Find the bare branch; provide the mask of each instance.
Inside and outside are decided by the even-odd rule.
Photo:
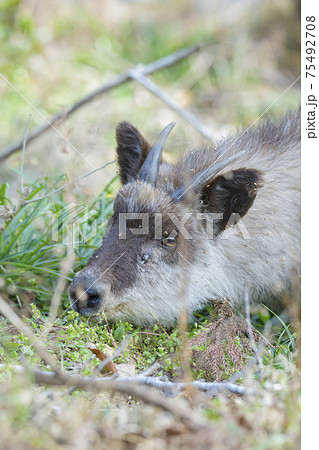
[[[34,374],[34,379],[37,384],[76,386],[80,389],[87,390],[93,390],[101,392],[111,390],[123,392],[130,394],[129,390],[135,386],[139,385],[151,387],[160,390],[165,394],[170,396],[175,396],[184,391],[190,386],[203,392],[212,397],[222,392],[228,392],[240,395],[256,395],[257,391],[255,389],[235,384],[231,382],[208,382],[204,381],[182,382],[175,383],[170,381],[163,381],[160,379],[152,376],[138,375],[127,377],[116,378],[98,377],[81,377],[77,375],[70,375],[63,372],[62,377],[56,377],[55,372],[47,372],[36,369],[32,369]],[[13,369],[17,372],[22,373],[26,370],[21,366],[14,366]],[[150,392],[148,389],[146,392]]]
[[[106,391],[117,392],[138,397],[146,403],[154,405],[163,409],[169,412],[193,428],[198,429],[202,429],[207,427],[205,419],[201,416],[197,414],[184,403],[179,400],[170,401],[164,394],[171,396],[187,390],[190,385],[205,393],[208,397],[214,396],[221,392],[225,391],[239,395],[255,395],[258,393],[254,390],[228,382],[209,382],[195,381],[191,383],[175,383],[168,381],[162,381],[153,377],[137,375],[132,377],[114,378],[103,378],[74,376],[64,373],[58,376],[53,372],[47,372],[28,368],[28,372],[33,375],[35,383],[43,385],[74,387],[75,386],[80,389],[96,392],[104,392]],[[26,369],[20,366],[16,366],[12,368],[18,373],[23,374],[27,372]],[[150,387],[161,390],[162,393],[145,388]]]
[[[146,403],[154,405],[167,411],[193,428],[198,429],[206,428],[205,419],[187,407],[184,402],[176,400],[173,402],[168,399],[162,394],[153,390],[148,389],[137,384],[145,384],[143,378],[135,377],[128,377],[115,379],[101,378],[94,378],[75,376],[71,376],[65,373],[58,376],[55,372],[47,372],[28,368],[27,371],[24,367],[18,366],[11,367],[16,373],[23,374],[28,373],[33,375],[35,383],[42,385],[74,387],[75,386],[80,389],[96,392],[104,392],[106,391],[117,392],[138,397]],[[148,386],[151,386],[150,381],[148,381]],[[173,385],[175,383],[167,382]]]
[[[253,359],[248,362],[243,369],[237,372],[230,378],[230,382],[234,383],[241,378],[242,378],[250,371],[260,373],[260,368],[259,364],[262,363],[262,359],[263,351],[265,347],[268,342],[271,329],[271,321],[267,321],[261,334],[262,340],[261,338],[259,342]],[[257,364],[257,370],[255,369]]]
[[[65,289],[67,281],[67,276],[71,269],[73,265],[75,259],[75,255],[73,249],[68,247],[68,253],[65,259],[61,262],[60,273],[54,293],[52,297],[50,310],[45,329],[44,334],[52,327],[56,319],[61,300],[62,295]]]
[[[57,114],[50,119],[46,124],[37,128],[31,133],[26,141],[28,143],[32,141],[58,122],[66,120],[69,117],[76,111],[84,105],[94,100],[99,96],[112,89],[123,84],[131,79],[130,70],[122,74],[121,74],[77,102],[67,110]],[[145,66],[137,66],[137,68],[143,75],[147,75],[153,72],[172,65],[198,51],[202,46],[193,46],[178,51]],[[15,143],[5,148],[0,155],[0,162],[22,148],[24,141],[20,139]]]
[[[209,130],[190,112],[180,107],[176,101],[157,85],[152,81],[145,76],[139,69],[133,69],[129,71],[131,77],[137,81],[141,84],[148,90],[154,94],[167,104],[171,108],[182,117],[189,123],[201,134],[206,138],[212,140],[213,136]]]
[[[23,146],[21,162],[20,179],[20,186],[22,195],[24,194],[23,181],[23,171],[24,157],[26,145],[27,136],[28,136],[29,127],[31,119],[31,115],[30,113],[29,118],[27,124],[27,126],[23,142]]]
[[[99,364],[98,369],[101,373],[103,370],[109,363],[122,354],[125,349],[130,342],[132,335],[128,334],[124,340],[121,343],[117,349],[109,356],[105,359]]]
[[[250,302],[247,288],[245,285],[245,311],[247,326],[247,332],[249,337],[250,345],[255,354],[255,358],[257,365],[258,369],[257,373],[260,378],[262,377],[263,364],[262,363],[261,353],[259,352],[254,336],[250,319]]]
[[[109,358],[108,357],[105,353],[98,349],[95,345],[91,343],[87,345],[87,347],[100,361],[104,361]],[[113,362],[111,358],[108,363],[104,365],[103,370],[101,370],[102,373],[106,373],[108,372],[114,374],[118,373],[118,370],[116,366]]]
[[[44,347],[39,343],[39,338],[32,331],[20,318],[14,311],[8,303],[0,296],[0,311],[18,331],[24,334],[31,342],[29,347],[34,347],[40,357],[50,366],[54,369],[57,374],[58,378],[60,374],[60,371],[57,365],[56,361]]]
[[[152,375],[156,372],[161,369],[161,365],[159,363],[155,362],[154,364],[145,370],[145,371],[138,375],[139,376],[148,376]]]

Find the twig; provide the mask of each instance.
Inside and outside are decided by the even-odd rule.
[[[83,364],[81,368],[81,372],[82,374],[84,370],[87,366],[92,360],[95,356],[93,353]],[[77,386],[73,386],[66,391],[61,393],[61,396],[65,396],[70,394],[77,390],[78,389]]]
[[[160,335],[162,334],[153,332],[145,331],[139,331],[139,334],[143,334],[155,336],[162,336]]]
[[[256,344],[256,342],[254,336],[250,319],[250,304],[247,286],[245,286],[245,311],[247,326],[247,331],[249,338],[251,347],[254,352],[257,365],[258,369],[257,374],[260,379],[262,376],[262,371],[263,367],[262,362],[261,355]]]
[[[152,311],[150,312],[152,316],[162,330],[169,340],[170,335],[169,337],[169,335],[165,329],[159,321],[152,312]]]
[[[52,367],[52,369],[60,376],[60,371],[55,360],[42,345],[38,342],[38,338],[31,330],[20,318],[14,311],[6,301],[5,301],[0,294],[0,311],[11,323],[15,328],[26,336],[31,341],[30,348],[33,346],[41,358],[45,361],[45,363]]]
[[[20,180],[20,186],[22,195],[24,194],[23,181],[23,173],[24,157],[26,145],[27,136],[28,136],[29,127],[31,119],[31,115],[30,113],[29,118],[27,124],[27,126],[23,142],[22,156],[21,161]]]
[[[161,366],[160,364],[156,362],[151,366],[145,370],[145,371],[138,375],[136,376],[150,376],[154,374],[156,372],[161,368]]]
[[[186,390],[190,387],[194,388],[206,393],[210,396],[214,396],[219,393],[227,391],[233,393],[240,395],[249,395],[254,394],[257,392],[253,389],[227,382],[209,382],[201,381],[183,382],[179,382],[175,383],[170,381],[162,381],[157,378],[149,376],[143,376],[139,375],[137,376],[128,378],[124,377],[120,380],[126,381],[130,380],[139,384],[163,390],[171,394],[176,395],[181,392]]]
[[[195,398],[195,393],[193,385],[191,382],[193,379],[192,374],[190,369],[191,347],[189,343],[188,327],[189,323],[189,313],[187,309],[187,295],[190,283],[190,277],[189,270],[190,266],[187,260],[189,260],[189,250],[184,241],[183,240],[183,245],[180,249],[187,257],[187,259],[181,259],[181,276],[179,280],[179,288],[178,305],[179,309],[178,322],[178,334],[181,344],[180,352],[181,364],[181,378],[184,383],[186,383],[187,389],[187,396],[192,406],[194,406],[193,402]]]
[[[49,372],[41,371],[37,369],[26,368],[19,366],[12,366],[15,372],[23,375],[28,372],[33,376],[35,383],[40,385],[63,386],[72,387],[76,386],[80,389],[96,392],[106,392],[104,391],[119,392],[128,395],[138,397],[146,403],[154,405],[167,411],[184,422],[195,429],[202,429],[206,428],[205,419],[190,409],[183,403],[176,400],[172,402],[161,393],[148,389],[144,386],[138,386],[145,384],[144,378],[134,377],[116,378],[116,379],[80,377],[81,376],[71,376],[65,373],[61,374],[61,376],[57,376],[55,372]],[[143,377],[149,379],[154,379],[151,377]],[[151,386],[150,381],[147,385]],[[175,383],[167,382],[173,385]]]
[[[30,368],[26,369],[21,366],[13,366],[14,371],[21,373],[31,370],[34,375],[34,379],[37,384],[46,385],[54,385],[59,386],[63,385],[72,386],[76,386],[80,389],[87,390],[95,390],[101,392],[111,390],[123,392],[130,394],[134,387],[141,386],[154,388],[162,391],[162,393],[175,396],[182,392],[187,390],[189,386],[205,393],[210,397],[216,396],[218,394],[224,392],[228,392],[239,395],[257,395],[256,389],[246,387],[229,382],[206,382],[204,381],[180,382],[175,383],[170,381],[163,381],[155,377],[142,375],[137,375],[129,377],[114,378],[96,377],[81,377],[77,375],[70,375],[63,372],[62,377],[56,377],[56,372],[48,372]],[[152,392],[146,389],[145,393],[150,394]],[[148,396],[144,394],[143,399]]]
[[[45,330],[42,335],[45,335],[53,325],[56,318],[61,300],[62,295],[65,289],[67,281],[66,277],[70,271],[72,267],[74,262],[75,256],[73,249],[68,248],[68,252],[67,257],[63,260],[61,264],[60,273],[54,293],[52,297],[51,303],[50,310]]]
[[[104,391],[119,392],[128,395],[138,397],[146,403],[154,405],[167,411],[194,429],[198,430],[207,429],[207,425],[205,419],[189,408],[185,403],[178,400],[171,401],[161,393],[146,388],[146,386],[162,390],[167,393],[177,394],[182,391],[188,388],[187,383],[175,383],[168,381],[162,381],[152,377],[144,377],[140,376],[111,379],[103,378],[92,378],[76,376],[71,376],[64,373],[59,377],[53,372],[45,372],[28,368],[28,372],[22,366],[13,368],[15,371],[23,374],[27,372],[32,374],[34,379],[35,383],[42,385],[49,385],[73,387],[76,386],[80,389],[96,392],[106,392]],[[214,396],[218,393],[227,391],[239,395],[255,395],[257,391],[227,382],[223,383],[212,383],[196,381],[191,384],[196,388],[206,393],[207,396]]]
[[[105,367],[116,358],[121,355],[129,343],[131,339],[132,335],[128,334],[126,337],[121,343],[117,349],[111,355],[105,359],[99,364],[98,369],[101,373]]]
[[[71,107],[65,111],[59,113],[52,117],[50,121],[44,125],[37,128],[31,133],[26,141],[28,143],[44,133],[48,129],[59,121],[64,121],[76,111],[84,105],[94,100],[99,96],[112,89],[123,84],[131,79],[130,70],[121,74],[91,93],[86,96],[77,102]],[[137,66],[138,70],[144,75],[147,75],[161,69],[172,65],[183,59],[184,59],[198,51],[202,46],[192,46],[178,51],[145,66]],[[0,162],[22,148],[23,140],[20,140],[15,143],[5,148],[0,155]]]
[[[271,330],[272,324],[271,326],[271,321],[267,321],[261,334],[262,339],[260,339],[260,340],[257,347],[257,351],[254,356],[254,358],[247,363],[242,370],[238,371],[228,380],[233,383],[237,381],[239,379],[244,377],[246,373],[250,370],[255,372],[255,366],[257,362],[257,368],[258,368],[257,372],[260,372],[258,364],[258,360],[262,361],[262,357],[263,351],[269,339],[269,335]]]
[[[108,322],[107,317],[105,313],[103,313],[103,316],[106,323],[109,334],[112,341],[113,346],[116,350],[117,347],[117,344],[114,338]]]
[[[190,112],[180,107],[176,101],[171,97],[162,89],[152,81],[143,74],[141,70],[137,69],[131,69],[129,72],[130,76],[144,86],[148,90],[157,96],[195,128],[196,130],[206,138],[212,140],[213,136],[209,130]]]
[[[113,161],[106,163],[100,167],[80,177],[74,181],[72,182],[67,183],[55,190],[41,197],[31,199],[25,202],[25,204],[28,204],[33,202],[42,200],[60,191],[66,187],[66,186],[71,185],[71,186],[82,180],[87,177],[96,172],[101,170],[107,166],[116,162],[115,161],[114,159]]]
[[[20,298],[18,294],[16,294],[16,299],[17,297],[18,304],[21,310],[22,310],[22,304]]]

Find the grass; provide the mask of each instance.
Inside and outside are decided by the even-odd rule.
[[[47,192],[46,181],[36,182],[28,189],[32,192],[23,200],[23,205],[17,210],[6,196],[6,183],[1,186],[1,196],[0,201],[3,208],[8,208],[3,212],[8,216],[3,220],[8,220],[3,231],[0,235],[0,283],[2,295],[24,304],[31,299],[44,313],[48,311],[55,286],[56,280],[60,273],[60,267],[61,261],[66,254],[67,248],[65,244],[70,228],[70,207],[64,198],[63,191],[53,197],[49,197],[30,203],[25,203],[36,197],[44,196]],[[106,221],[112,210],[112,195],[111,182],[94,202],[86,208],[78,208],[76,219],[80,232],[77,236],[76,246],[77,262],[75,266],[75,270],[85,265],[94,248],[98,246],[104,232]],[[50,191],[53,191],[66,178],[62,174],[53,184]],[[84,239],[89,233],[94,220],[95,233],[85,240]],[[73,273],[66,277],[71,281]],[[89,221],[87,220],[89,211],[91,212]],[[10,215],[14,216],[10,221]],[[66,295],[62,300],[66,301]]]
[[[62,448],[75,445],[74,427],[83,427],[87,420],[86,412],[89,407],[96,424],[89,421],[92,433],[98,427],[111,433],[115,448],[122,448],[126,440],[118,421],[123,413],[128,427],[148,430],[151,443],[155,440],[155,430],[145,416],[145,411],[155,419],[159,413],[154,407],[139,406],[138,400],[130,397],[91,394],[83,392],[63,393],[60,389],[50,390],[34,387],[31,379],[12,374],[10,367],[21,363],[35,365],[46,368],[29,341],[22,333],[17,333],[5,319],[0,319],[0,362],[5,370],[9,369],[5,376],[1,376],[0,391],[0,420],[10,425],[11,435],[3,434],[0,444],[36,448]],[[222,445],[229,445],[227,436],[230,432],[236,435],[236,448],[246,448],[251,445],[255,448],[297,448],[299,436],[298,425],[300,406],[298,376],[295,371],[297,351],[295,342],[296,332],[292,331],[292,326],[278,318],[281,328],[273,329],[272,346],[266,346],[263,352],[263,379],[258,381],[253,369],[250,373],[252,385],[258,384],[262,390],[262,396],[253,400],[223,396],[202,403],[201,412],[214,428],[217,423],[219,432],[208,438]],[[45,329],[50,303],[60,271],[61,261],[66,253],[65,245],[61,244],[66,233],[67,221],[58,221],[56,240],[52,240],[52,217],[58,216],[61,210],[66,214],[67,201],[63,190],[58,194],[33,203],[23,204],[7,222],[0,237],[1,247],[0,264],[1,294],[11,305],[28,317],[27,324],[40,339]],[[92,356],[87,344],[92,343],[103,351],[108,348],[118,348],[129,337],[127,345],[115,362],[119,364],[129,364],[137,373],[141,373],[155,362],[160,362],[161,368],[157,375],[178,381],[182,375],[182,365],[179,355],[182,347],[178,329],[164,330],[160,324],[144,330],[126,322],[113,324],[102,319],[99,323],[81,317],[70,309],[64,293],[59,315],[44,342],[47,349],[57,360],[64,371],[90,376],[97,376],[97,359]],[[112,210],[113,191],[110,183],[88,208],[95,211],[88,222],[81,213],[78,219],[81,231],[76,253],[77,257],[74,270],[84,266],[103,235],[106,221]],[[186,430],[180,432],[181,425],[169,420],[162,430],[161,438],[167,443],[171,442],[169,427],[176,427],[177,447],[187,445],[192,442],[192,433]],[[209,307],[195,314],[195,320],[189,329],[189,338],[197,336],[208,323],[213,308]],[[265,308],[258,308],[252,316],[252,325],[261,330],[274,315]],[[28,187],[29,194],[25,201],[47,193],[46,183],[36,181]],[[224,379],[231,379],[238,369],[232,364],[231,356],[225,353],[225,366],[219,367]],[[1,187],[1,206],[15,209],[6,195],[6,185]],[[195,365],[191,365],[192,378],[203,379],[206,374]],[[94,219],[97,223],[96,232],[87,242],[80,237],[86,236]],[[103,448],[105,436],[104,432],[93,440],[98,448]],[[47,419],[37,425],[37,407]],[[62,175],[52,184],[51,191],[65,180]],[[254,357],[251,351],[245,358],[244,365]],[[77,418],[66,424],[72,414],[77,410]],[[247,383],[247,376],[241,375],[238,382]],[[197,347],[193,350],[206,351],[206,346]],[[254,414],[259,416],[258,424],[253,422]],[[61,412],[56,416],[53,412],[57,408]],[[71,280],[73,271],[66,277]],[[9,375],[10,387],[6,388]],[[247,428],[251,432],[247,439]],[[262,433],[262,443],[258,444]]]
[[[127,442],[133,439],[130,429],[147,448],[157,448],[160,442],[168,448],[193,448],[197,441],[200,449],[213,443],[216,448],[246,448],[267,449],[298,448],[300,401],[298,381],[292,365],[287,365],[284,357],[280,368],[275,360],[282,357],[269,354],[264,363],[264,377],[262,382],[261,395],[255,398],[243,398],[221,395],[210,400],[201,399],[198,411],[210,425],[211,433],[192,431],[178,420],[152,406],[141,405],[138,399],[127,396],[88,393],[77,391],[68,393],[65,389],[53,389],[35,388],[28,376],[23,377],[11,374],[9,385],[4,378],[0,384],[0,417],[3,430],[0,441],[5,449],[10,443],[15,449],[26,445],[32,448],[60,448],[77,447],[79,442],[76,436],[80,429],[82,437],[88,448],[93,445],[97,448],[126,448]],[[93,342],[103,351],[106,345],[119,345],[127,334],[131,335],[130,344],[119,358],[115,360],[116,364],[128,363],[134,366],[138,374],[155,361],[161,361],[162,369],[158,374],[173,379],[180,379],[180,366],[174,357],[179,348],[177,329],[165,333],[156,326],[147,330],[141,330],[127,323],[113,325],[89,324],[87,320],[79,320],[74,312],[68,312],[64,317],[58,320],[48,337],[46,347],[57,358],[64,370],[86,376],[97,376],[97,359],[92,359],[86,344]],[[1,320],[0,359],[5,365],[26,363],[43,365],[25,337],[14,333],[5,322]],[[45,325],[45,317],[34,307],[28,324],[38,336]],[[202,378],[199,371],[195,376]]]

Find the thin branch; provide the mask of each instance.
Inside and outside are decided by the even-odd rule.
[[[182,117],[189,123],[202,135],[206,138],[212,140],[213,136],[209,130],[190,112],[180,107],[176,101],[171,97],[162,89],[152,81],[143,74],[141,70],[137,69],[131,69],[129,72],[131,77],[137,81],[141,84],[148,90],[154,94],[167,104],[167,105]]]
[[[262,364],[262,359],[263,351],[266,345],[266,342],[269,341],[271,328],[271,321],[267,321],[261,334],[262,340],[261,338],[257,346],[257,352],[255,352],[254,358],[246,363],[243,369],[235,373],[229,380],[230,382],[234,383],[241,378],[244,378],[249,371],[259,374],[260,372],[259,360]],[[257,370],[256,368],[257,365]]]
[[[71,186],[82,180],[87,177],[96,172],[101,170],[107,166],[116,162],[115,161],[114,159],[113,161],[106,163],[100,167],[91,171],[88,173],[80,177],[74,181],[73,182],[69,182],[65,184],[57,189],[41,197],[31,199],[25,202],[25,204],[27,204],[47,198],[56,193],[60,191],[69,185]]]
[[[136,383],[155,388],[160,389],[167,392],[171,395],[176,395],[183,391],[188,390],[189,386],[206,393],[209,396],[216,396],[218,393],[227,391],[233,393],[240,395],[249,395],[254,394],[257,392],[253,389],[231,383],[229,382],[210,382],[200,381],[196,380],[191,382],[179,382],[175,383],[170,381],[162,381],[155,377],[138,375],[138,376],[127,378],[121,378],[121,381],[127,381],[131,380],[132,382],[137,381]]]
[[[91,343],[87,345],[87,347],[100,361],[104,361],[109,358],[108,357],[105,353],[98,349],[95,345]],[[103,367],[103,370],[101,370],[101,373],[112,373],[113,375],[118,373],[118,370],[116,366],[113,362],[111,358],[108,363]]]
[[[130,70],[121,74],[75,103],[73,106],[66,110],[53,116],[50,121],[44,125],[37,128],[31,133],[26,141],[28,143],[44,133],[48,129],[59,121],[61,122],[65,120],[69,117],[76,111],[84,105],[94,100],[99,96],[112,89],[123,84],[131,79]],[[198,51],[202,46],[192,46],[178,51],[149,64],[143,67],[142,65],[137,66],[137,68],[143,75],[147,75],[161,69],[172,65],[184,59]],[[20,140],[15,143],[3,149],[0,155],[0,162],[22,148],[24,140]]]
[[[33,373],[35,382],[42,385],[71,386],[76,386],[80,389],[87,390],[91,390],[100,392],[112,390],[130,394],[132,389],[137,386],[141,386],[153,388],[161,390],[164,395],[172,396],[176,396],[180,393],[187,390],[190,386],[206,394],[211,397],[223,392],[227,392],[243,396],[248,395],[256,395],[257,391],[255,389],[235,384],[231,382],[208,382],[204,381],[180,382],[175,383],[171,381],[163,381],[156,377],[141,375],[142,374],[129,377],[114,378],[100,377],[81,377],[77,375],[69,375],[64,372],[61,377],[57,377],[55,372],[50,372],[29,368],[27,369],[21,366],[12,366],[13,370],[20,373],[24,373],[31,370],[31,373]],[[146,389],[147,394],[152,392]],[[143,397],[147,397],[145,394]]]
[[[47,372],[34,369],[30,367],[26,368],[19,366],[13,366],[12,368],[16,373],[23,374],[31,374],[36,384],[43,385],[74,387],[88,391],[99,392],[104,392],[106,391],[117,392],[137,397],[147,403],[158,407],[164,409],[190,426],[195,429],[203,429],[207,428],[205,419],[187,407],[184,402],[177,400],[173,402],[159,392],[148,389],[144,386],[140,386],[137,384],[144,384],[139,377],[128,377],[115,379],[74,376],[64,373],[59,376],[54,372]],[[173,384],[175,383],[167,382]]]
[[[22,195],[24,194],[23,181],[23,173],[24,157],[26,145],[27,136],[28,136],[29,127],[31,119],[31,115],[30,113],[29,118],[27,124],[27,126],[23,142],[22,156],[21,161],[20,180],[20,186]]]
[[[64,373],[59,376],[53,372],[47,372],[28,368],[28,370],[20,366],[16,366],[12,368],[18,373],[22,374],[29,373],[33,376],[35,383],[42,385],[73,387],[75,386],[79,389],[96,392],[104,392],[106,391],[117,392],[137,397],[146,403],[159,407],[170,413],[188,425],[193,429],[200,430],[206,429],[212,426],[207,424],[205,418],[189,408],[185,403],[180,400],[171,401],[162,393],[147,388],[146,386],[159,389],[169,394],[176,394],[188,388],[187,383],[175,383],[168,381],[162,381],[152,377],[135,376],[115,379],[86,377],[74,376]],[[218,393],[227,391],[239,395],[255,395],[257,391],[227,382],[223,383],[212,383],[196,381],[192,383],[194,387],[204,392],[209,396],[214,396]]]
[[[121,343],[117,349],[109,356],[105,359],[99,364],[98,369],[101,373],[105,367],[116,358],[122,354],[130,342],[132,335],[128,334],[124,340]]]
[[[187,384],[187,396],[191,404],[193,404],[194,394],[194,389],[192,384],[190,384],[193,378],[190,369],[191,349],[189,343],[189,336],[187,332],[189,327],[189,313],[187,309],[186,302],[188,292],[190,283],[190,279],[189,266],[185,260],[181,260],[181,276],[179,280],[178,305],[179,310],[178,319],[178,335],[181,345],[179,352],[179,357],[181,361],[181,380]],[[184,245],[181,251],[187,255],[187,259],[189,259],[189,249]]]
[[[62,262],[60,268],[60,274],[58,278],[57,284],[52,297],[51,303],[50,310],[43,335],[49,331],[52,327],[54,323],[57,316],[58,311],[63,293],[65,289],[67,281],[67,277],[73,265],[75,258],[74,250],[69,248],[68,249],[68,253],[66,257]]]
[[[247,332],[249,337],[250,345],[253,351],[254,351],[256,362],[258,369],[257,374],[261,379],[262,375],[263,366],[262,362],[261,355],[256,344],[256,342],[254,336],[250,319],[250,303],[247,286],[245,286],[245,311],[247,326]]]
[[[14,311],[8,303],[0,296],[0,311],[18,331],[25,335],[31,342],[30,347],[34,347],[38,354],[43,360],[47,365],[51,366],[53,370],[57,373],[58,378],[60,374],[60,371],[57,365],[56,361],[44,347],[39,343],[39,339],[32,331],[20,318]]]
[[[152,375],[156,372],[161,369],[162,366],[158,363],[157,362],[155,363],[140,374],[137,376],[148,376]]]
[[[117,344],[114,338],[110,327],[108,322],[107,317],[105,313],[103,313],[103,317],[106,323],[109,335],[112,341],[113,346],[116,350],[117,347]]]

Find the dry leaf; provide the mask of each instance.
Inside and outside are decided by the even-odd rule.
[[[100,350],[93,344],[88,344],[87,347],[100,361],[103,361],[108,358],[111,356],[104,353]],[[114,374],[119,372],[116,366],[113,362],[111,359],[103,368],[100,373],[104,373],[106,372]]]

